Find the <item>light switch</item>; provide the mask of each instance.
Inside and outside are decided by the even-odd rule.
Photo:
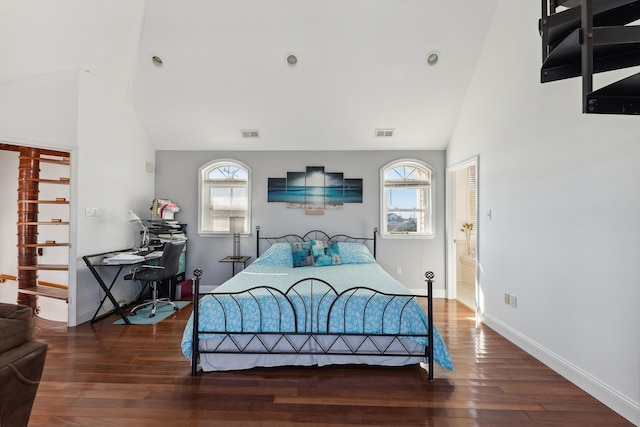
[[[85,208],[85,216],[88,217],[98,217],[99,215],[99,211],[97,207],[89,207]]]

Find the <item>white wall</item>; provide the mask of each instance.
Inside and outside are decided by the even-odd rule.
[[[36,79],[0,86],[0,140],[11,144],[60,149],[65,151],[73,150],[76,143],[76,127],[78,87],[78,70],[70,70],[40,77]],[[0,151],[0,179],[3,184],[0,193],[0,203],[4,208],[0,216],[0,272],[11,275],[17,276],[17,238],[16,234],[17,206],[18,152]],[[49,319],[67,321],[67,307],[63,301],[48,299],[41,299],[38,304],[42,311],[42,316]],[[17,299],[17,283],[8,281],[0,286],[0,302],[15,303]],[[46,271],[41,271],[38,275],[39,280],[64,284],[68,282],[69,273]],[[42,263],[66,263],[68,254],[59,252],[60,248],[47,248]],[[42,205],[38,208],[43,217],[66,219],[68,214],[66,207],[61,212],[57,206]],[[68,242],[68,227],[61,226],[46,230],[49,239]],[[50,173],[56,173],[55,165],[41,164],[42,177]],[[64,197],[69,188],[57,188],[56,197]],[[51,189],[42,188],[41,197],[46,198]],[[58,176],[68,176],[64,173]]]
[[[232,248],[231,237],[198,237],[197,232],[197,208],[198,168],[215,159],[230,158],[241,161],[252,169],[252,237],[242,239],[242,252],[255,258],[255,225],[261,226],[261,235],[276,236],[288,233],[302,233],[317,228],[332,234],[344,233],[356,236],[372,236],[374,227],[379,227],[380,168],[393,160],[412,157],[425,161],[434,168],[434,201],[436,238],[429,240],[412,240],[382,239],[378,236],[377,252],[379,261],[384,268],[407,287],[424,293],[424,271],[433,270],[437,279],[435,286],[438,295],[444,295],[444,177],[444,151],[299,151],[246,152],[156,151],[156,196],[171,199],[182,208],[175,218],[188,225],[187,277],[191,277],[194,267],[204,268],[203,284],[218,285],[231,276],[231,265],[218,263],[219,259],[231,254]],[[288,209],[284,203],[267,203],[267,180],[271,177],[286,177],[287,171],[304,171],[307,166],[324,166],[327,172],[343,172],[346,178],[363,178],[363,204],[345,204],[343,209],[326,211],[322,216],[313,215],[307,216],[303,209]],[[401,267],[402,275],[396,276],[396,267]]]
[[[130,104],[126,98],[118,96],[111,86],[107,85],[94,75],[84,71],[80,73],[79,86],[78,143],[77,173],[72,179],[77,181],[76,229],[77,279],[76,303],[78,324],[88,320],[93,316],[102,294],[95,280],[83,261],[81,256],[132,247],[139,241],[139,228],[127,223],[127,213],[131,208],[144,218],[152,203],[154,196],[154,174],[146,172],[146,162],[154,163],[154,148]],[[115,299],[130,301],[135,285],[130,282],[113,287]],[[85,217],[86,207],[97,207],[99,212],[99,217]],[[109,277],[115,272],[105,269],[105,276]],[[107,300],[106,307],[112,307]]]
[[[479,155],[480,245],[478,253],[482,273],[479,278],[484,301],[482,316],[485,323],[521,346],[633,422],[640,423],[640,264],[640,247],[636,225],[640,214],[640,199],[635,185],[640,179],[637,163],[640,158],[640,120],[637,116],[581,115],[581,79],[539,84],[541,42],[536,28],[540,10],[537,2],[503,0],[498,8],[459,121],[447,152],[447,165],[453,165],[474,155]],[[505,291],[517,296],[517,309],[502,303]],[[612,76],[597,76],[596,88],[606,80],[616,79]],[[492,211],[492,221],[485,218],[488,210]],[[629,75],[632,71],[626,70],[615,75]]]
[[[98,285],[82,261],[83,255],[129,247],[133,245],[140,231],[126,222],[128,209],[133,209],[141,213],[148,209],[153,199],[154,189],[154,175],[145,171],[146,162],[154,162],[154,149],[136,115],[126,98],[120,96],[113,86],[85,71],[73,70],[34,80],[0,87],[0,139],[12,144],[33,146],[71,151],[71,211],[69,277],[69,325],[73,326],[90,319],[98,306],[101,296]],[[12,201],[1,219],[3,233],[11,227],[15,230],[15,187]],[[117,299],[127,299],[135,290],[131,284],[117,287],[116,295]],[[100,214],[97,218],[84,217],[85,207],[98,207]],[[12,167],[17,180],[17,164],[3,155],[0,165]],[[3,245],[2,260],[16,258],[6,253]],[[6,250],[15,253],[15,247]]]
[[[29,145],[52,146],[69,148],[76,145],[76,136],[77,102],[78,90],[77,85],[78,73],[77,69],[51,74],[36,79],[0,86],[0,140],[17,143],[24,142]]]

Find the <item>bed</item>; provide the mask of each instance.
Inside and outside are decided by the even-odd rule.
[[[416,296],[386,272],[375,260],[377,228],[371,237],[353,237],[343,234],[331,236],[316,229],[303,235],[289,234],[278,237],[261,237],[260,227],[256,227],[257,259],[243,270],[210,293],[200,293],[201,269],[194,270],[193,311],[185,327],[181,345],[183,354],[191,361],[192,373],[247,369],[258,367],[360,364],[395,366],[422,363],[427,365],[429,380],[434,378],[434,361],[446,369],[454,369],[448,351],[437,329],[433,324],[431,295],[433,274],[426,272],[427,292],[426,296]],[[426,313],[419,299],[428,307]]]

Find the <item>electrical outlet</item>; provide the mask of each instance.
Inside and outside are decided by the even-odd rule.
[[[516,308],[517,306],[517,297],[514,295],[508,293],[504,293],[503,299],[504,297],[504,303],[511,306],[511,307]]]
[[[402,273],[402,268],[398,266],[396,268],[396,275],[401,275]]]
[[[97,207],[86,207],[85,210],[85,216],[88,217],[98,217],[99,215],[99,211]]]

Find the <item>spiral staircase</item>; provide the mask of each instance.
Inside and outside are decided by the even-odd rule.
[[[70,161],[68,153],[29,147],[13,146],[0,143],[0,149],[19,151],[17,214],[17,276],[10,274],[0,274],[0,281],[13,280],[18,282],[17,303],[31,307],[36,314],[39,310],[37,297],[52,298],[68,302],[68,285],[38,280],[38,272],[43,271],[68,271],[68,241],[63,242],[47,238],[49,227],[66,227],[67,232],[62,234],[68,236],[69,218],[39,218],[39,207],[43,205],[69,205],[68,190],[63,192],[65,197],[40,199],[41,185],[48,185],[68,187],[70,183],[69,175],[62,177],[41,177],[40,164],[47,163],[65,166],[69,169]],[[64,248],[66,255],[67,264],[52,264],[39,262],[39,257],[43,257],[44,248]]]
[[[634,115],[640,114],[640,73],[628,77],[595,90],[593,86],[593,74],[632,67],[640,65],[640,25],[631,25],[640,19],[640,1],[628,0],[542,0],[542,16],[539,22],[539,29],[542,39],[542,57],[541,82],[544,83],[576,77],[582,77],[583,113],[592,113]]]

